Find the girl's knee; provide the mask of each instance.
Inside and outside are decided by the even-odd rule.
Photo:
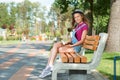
[[[63,52],[63,47],[61,47],[57,50],[60,52]]]
[[[54,43],[53,47],[57,47],[57,43]]]
[[[63,45],[62,44],[61,42],[60,42],[56,43],[54,43],[54,46],[52,46],[57,48]]]

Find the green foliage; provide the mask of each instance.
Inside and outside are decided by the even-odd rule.
[[[7,12],[7,7],[8,5],[4,3],[0,3],[0,26],[1,28],[4,23],[5,25],[8,24],[9,19],[8,10]]]
[[[21,40],[21,37],[19,36],[8,36],[7,38],[8,42],[10,40]]]
[[[75,9],[80,9],[87,13],[87,12],[90,13],[87,17],[89,17],[91,21],[89,22],[93,22],[93,26],[96,32],[94,33],[99,34],[101,32],[107,32],[109,19],[110,11],[110,0],[64,0],[64,4],[61,0],[55,0],[54,4],[56,4],[56,7],[61,10],[62,14],[62,15],[68,12],[69,12],[70,7],[72,9],[71,11]],[[67,15],[68,14],[64,15],[67,16]],[[68,5],[70,6],[67,6]],[[93,12],[90,12],[91,11]]]
[[[96,34],[98,34],[102,32],[107,32],[108,30],[108,25],[109,19],[109,15],[104,16],[106,15],[102,16],[99,16],[99,15],[96,17],[94,17],[94,22],[93,23]]]
[[[0,35],[0,41],[4,40],[3,39],[2,35],[1,37]]]
[[[94,18],[93,25],[97,35],[98,34],[101,32],[107,32],[108,28],[109,17],[110,13],[110,0],[95,0],[94,3]],[[105,4],[105,5],[104,6],[104,4]]]
[[[94,14],[95,16],[100,15],[104,15],[102,16],[106,15],[109,15],[110,11],[110,0],[95,0],[94,3]]]
[[[9,25],[14,24],[15,24],[16,17],[17,9],[15,5],[17,5],[13,2],[9,4],[10,10],[10,11],[9,24]]]
[[[61,13],[67,12],[67,9],[69,5],[70,1],[66,0],[55,0],[54,4],[56,8],[57,6],[60,10],[61,8]],[[63,4],[64,4],[64,5],[63,6]]]
[[[56,37],[60,37],[61,35],[60,31],[58,29],[56,32]]]

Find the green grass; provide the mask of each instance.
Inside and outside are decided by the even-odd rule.
[[[10,40],[8,41],[0,41],[0,45],[6,45],[15,44],[19,44],[21,42],[17,40]]]
[[[114,72],[112,71],[114,71],[113,68],[113,60],[114,56],[120,56],[120,53],[108,53],[104,52],[102,56],[101,61],[98,67],[97,66],[97,70],[101,73],[106,77],[111,80],[113,80],[113,78]],[[116,72],[117,76],[117,80],[120,79],[120,59],[118,60],[117,61],[117,74]],[[88,59],[89,62],[93,54],[90,52],[88,53],[87,51],[86,55]]]

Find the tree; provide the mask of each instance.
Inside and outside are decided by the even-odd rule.
[[[107,45],[106,50],[110,52],[120,52],[120,6],[119,2],[120,4],[120,0],[113,0],[113,3],[111,5],[111,9],[110,20],[108,29],[108,33],[109,35]]]
[[[49,15],[49,18],[51,18],[52,24],[51,28],[52,26],[53,35],[56,36],[56,29],[59,29],[57,28],[61,29],[61,24],[60,26],[61,22],[61,16],[60,11],[61,11],[59,7],[58,9],[59,5],[56,4],[58,3],[54,3],[52,6],[48,15]],[[57,23],[57,25],[54,24]]]
[[[42,6],[41,5],[39,2],[33,2],[33,3],[28,0],[24,0],[24,1],[18,4],[17,5],[18,9],[18,13],[16,14],[18,14],[17,19],[17,23],[19,23],[19,25],[23,31],[24,30],[27,29],[28,30],[31,28],[29,27],[34,27],[34,31],[35,29],[34,33],[37,35],[39,35],[40,29],[43,27],[40,25],[40,21],[45,21],[45,14],[46,8]]]
[[[10,14],[9,21],[10,22],[9,25],[11,25],[15,24],[16,19],[17,17],[16,18],[17,10],[16,4],[17,6],[17,4],[13,2],[12,1],[9,5],[10,10],[9,13]]]
[[[109,15],[110,17],[109,13],[110,15],[110,0],[95,0],[93,6],[94,4],[94,7],[93,18],[94,16],[93,20],[94,18],[93,23],[93,27],[95,34],[98,34],[102,32],[107,32],[108,30],[108,29]],[[102,4],[106,3],[105,4],[105,5]]]
[[[8,5],[4,3],[0,3],[0,27],[5,28],[3,29],[7,28],[9,22],[9,18],[8,11],[7,9]]]
[[[33,18],[32,19],[34,22],[35,26],[34,26],[36,29],[35,33],[36,31],[36,33],[34,34],[39,35],[39,33],[41,33],[45,31],[45,29],[44,29],[46,24],[45,21],[45,16],[46,18],[45,14],[46,8],[47,7],[41,6],[41,4],[37,2],[34,2],[32,5],[32,11],[33,13],[32,14]],[[47,19],[48,19],[48,18],[47,17]]]

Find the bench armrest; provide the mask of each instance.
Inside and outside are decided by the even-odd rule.
[[[85,54],[85,49],[86,48],[82,47],[80,52],[78,54],[82,55],[83,57]]]

